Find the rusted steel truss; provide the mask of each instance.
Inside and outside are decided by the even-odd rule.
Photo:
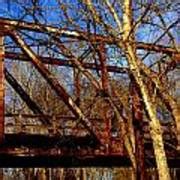
[[[71,61],[59,58],[45,57],[41,57],[43,56],[39,57],[42,61],[45,64],[61,66],[65,66],[74,68],[76,67]],[[25,55],[25,54],[6,51],[4,56],[8,59],[21,61],[28,62],[30,61],[29,57]],[[125,74],[123,73],[128,73],[128,68],[124,67],[122,67],[106,65],[107,71],[109,72],[120,73]],[[102,69],[101,65],[96,64],[92,63],[83,63],[83,67],[86,69],[95,70],[101,71]]]
[[[88,130],[94,138],[98,139],[96,135],[95,130],[91,124],[91,123],[83,114],[81,110],[76,104],[72,98],[66,91],[55,76],[48,70],[39,58],[32,50],[31,48],[27,46],[23,39],[21,37],[17,32],[13,31],[12,33],[11,31],[11,36],[17,44],[21,47],[24,52],[30,59],[36,68],[45,79],[47,82],[52,88],[56,93],[64,102],[69,108],[75,116]]]
[[[1,154],[5,153],[9,158],[13,154],[18,155],[18,151],[14,151],[13,148],[25,146],[28,150],[21,153],[28,158],[32,155],[41,156],[47,159],[50,154],[51,160],[55,157],[69,158],[70,156],[77,157],[82,157],[84,152],[85,157],[90,156],[96,160],[101,157],[109,158],[105,164],[113,159],[114,165],[118,164],[112,156],[113,154],[117,157],[122,160],[123,165],[130,164],[124,145],[122,142],[123,138],[119,136],[113,138],[111,128],[111,118],[105,116],[101,119],[94,119],[87,116],[80,107],[81,87],[81,75],[87,78],[97,93],[97,97],[103,98],[106,103],[112,105],[119,116],[119,120],[126,124],[128,120],[124,115],[124,111],[127,111],[125,104],[121,102],[121,98],[118,99],[118,104],[110,94],[115,94],[118,98],[118,92],[113,88],[110,90],[109,72],[129,74],[129,69],[116,66],[107,65],[107,58],[106,45],[113,45],[117,42],[124,42],[120,39],[113,39],[112,37],[95,34],[90,34],[86,32],[75,31],[26,22],[0,18],[0,32],[3,32],[3,36],[9,36],[24,53],[4,51],[3,41],[3,37],[0,36],[0,120],[0,160],[2,159]],[[65,136],[61,131],[57,135],[53,128],[64,129],[57,126],[51,121],[54,117],[50,115],[44,114],[40,107],[35,103],[17,81],[4,66],[4,58],[12,60],[31,62],[38,71],[57,95],[65,104],[69,109],[72,115],[65,117],[56,117],[59,123],[64,121],[77,121],[82,124],[84,128],[89,134],[81,137],[75,136]],[[40,119],[48,130],[48,136],[25,134],[8,134],[4,132],[4,76],[7,81],[13,88],[32,111],[34,115],[20,114],[24,118],[36,118]],[[135,138],[136,142],[135,153],[136,161],[138,166],[137,171],[140,179],[144,179],[145,175],[145,149],[152,155],[152,146],[151,139],[148,132],[144,132],[147,126],[143,125],[143,103],[141,102],[139,90],[134,80],[130,78],[132,87],[131,92],[133,126],[135,131]],[[44,33],[51,36],[52,41],[60,51],[66,59],[38,56],[22,37],[18,30],[26,30]],[[90,63],[84,62],[78,58],[62,43],[60,37],[64,37],[81,41],[89,42],[89,38],[94,46],[90,51],[94,51],[99,63]],[[60,80],[48,70],[46,64],[69,67],[74,68],[74,81],[76,100],[71,96],[63,86]],[[137,49],[142,49],[148,51],[160,52],[173,57],[175,65],[171,63],[166,69],[176,66],[179,62],[180,53],[172,48],[160,45],[136,42]],[[98,123],[105,124],[104,132],[98,132]],[[147,71],[147,67],[143,67],[146,75],[156,74],[152,71]],[[98,80],[91,70],[96,70],[99,74],[100,78]],[[171,138],[164,138],[172,144],[177,145]],[[71,130],[74,132],[84,131],[81,129],[75,128]],[[47,154],[43,154],[42,148],[47,148]],[[7,114],[7,117],[13,117],[18,115]],[[173,151],[172,159],[177,155],[175,151]],[[15,125],[11,127],[15,129],[19,125]],[[84,56],[90,53],[87,50]],[[42,127],[36,127],[40,130]],[[123,134],[126,134],[125,129]],[[164,136],[169,135],[164,133]],[[118,107],[119,103],[121,108]],[[51,134],[50,132],[55,132]]]
[[[14,168],[21,167],[43,167],[43,168],[47,167],[51,168],[55,167],[59,168],[60,167],[88,167],[98,167],[102,168],[103,167],[108,168],[106,167],[112,168],[112,164],[116,167],[131,167],[131,165],[130,161],[127,157],[123,156],[116,156],[112,155],[106,156],[101,155],[97,156],[88,156],[83,158],[76,155],[66,155],[62,156],[56,155],[48,155],[51,153],[47,152],[47,154],[38,155],[34,156],[17,156],[5,154],[0,155],[0,167],[4,167],[2,168],[9,167]],[[174,159],[168,159],[168,163],[170,168],[179,168],[179,164],[180,158],[176,158]],[[147,157],[146,167],[149,168],[155,167],[155,159],[151,157]],[[147,162],[151,162],[152,163],[147,163]]]
[[[1,143],[4,137],[4,72],[3,74],[4,68],[4,45],[3,47],[4,41],[4,37],[0,35],[0,143]]]
[[[14,20],[10,19],[0,18],[0,24],[6,28],[7,26],[11,30],[16,29],[14,30],[23,29],[33,31],[42,32],[44,33],[55,34],[59,36],[61,36],[73,38],[81,40],[89,41],[87,40],[91,39],[95,42],[103,42],[109,44],[113,44],[117,41],[121,41],[121,39],[117,39],[115,40],[110,37],[99,35],[90,34],[86,32],[78,31],[74,31],[66,29],[61,29],[50,26],[46,26],[41,24],[37,24],[26,22]],[[138,49],[142,49],[150,51],[161,52],[166,53],[171,55],[174,54],[179,54],[177,51],[172,48],[163,46],[161,45],[157,45],[146,43],[141,42],[137,42],[136,46]]]
[[[22,87],[18,82],[7,69],[8,68],[4,68],[4,73],[6,81],[9,83],[16,92],[26,104],[32,111],[34,114],[43,115],[43,112],[37,104],[38,103],[35,103]],[[50,123],[49,119],[40,117],[40,121],[44,124],[50,124]]]
[[[133,115],[132,113],[133,119],[133,124],[135,132],[135,136],[136,146],[135,150],[137,166],[137,179],[145,179],[145,144],[143,134],[143,103],[140,97],[140,92],[138,87],[133,77],[131,77],[131,89],[132,105],[132,109]]]

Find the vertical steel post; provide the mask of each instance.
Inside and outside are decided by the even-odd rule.
[[[3,44],[4,40],[4,37],[0,35],[0,144],[3,140],[4,134],[4,42]]]
[[[105,44],[101,43],[98,47],[98,54],[101,67],[101,78],[103,90],[105,91],[106,94],[108,91],[109,85],[108,76],[108,72],[106,64],[106,51]]]
[[[98,46],[97,52],[99,57],[99,60],[101,68],[101,80],[103,92],[103,96],[105,97],[109,94],[108,89],[109,89],[108,72],[106,64],[106,50],[105,45],[104,43],[100,43]],[[106,153],[108,154],[110,150],[111,144],[111,122],[110,118],[105,115],[105,118],[104,116],[106,123],[106,128],[105,132],[107,133],[105,137],[106,138],[105,143],[106,141]]]
[[[144,139],[142,131],[143,121],[143,105],[142,101],[140,97],[140,91],[133,77],[131,77],[131,89],[132,103],[132,107],[133,123],[135,131],[135,150],[136,162],[137,166],[136,173],[137,179],[142,180],[146,179],[145,176],[145,156],[144,143]]]
[[[74,91],[76,99],[76,101],[75,101],[78,107],[79,105],[80,107],[80,101],[81,87],[81,73],[78,69],[74,68],[73,71],[74,69],[74,87],[75,87]]]

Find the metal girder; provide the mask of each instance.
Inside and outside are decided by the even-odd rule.
[[[71,118],[82,122],[86,129],[92,134],[94,138],[100,141],[102,141],[98,138],[96,128],[91,121],[91,120],[86,118],[81,110],[76,103],[59,82],[57,78],[48,70],[44,64],[52,64],[62,66],[66,66],[78,68],[82,66],[81,70],[83,73],[84,69],[100,69],[102,76],[102,81],[104,89],[108,89],[105,80],[103,83],[103,79],[108,79],[104,76],[109,72],[114,72],[127,73],[129,69],[122,68],[124,69],[114,66],[107,66],[102,63],[105,63],[103,59],[103,54],[100,54],[100,58],[102,58],[101,64],[99,65],[88,63],[76,64],[71,61],[67,60],[66,61],[55,58],[44,57],[40,57],[36,55],[33,51],[24,41],[21,37],[16,31],[17,30],[25,29],[27,30],[46,33],[50,35],[52,34],[56,36],[56,37],[60,36],[78,39],[78,40],[82,40],[89,41],[89,39],[94,42],[100,42],[100,45],[105,44],[116,44],[117,40],[122,42],[121,39],[114,39],[108,36],[89,34],[85,32],[74,31],[70,31],[66,29],[61,29],[43,25],[24,22],[4,19],[0,19],[0,23],[6,32],[9,33],[14,40],[20,47],[25,54],[7,52],[5,55],[6,58],[19,60],[28,61],[32,62],[36,68],[49,84],[56,93],[64,102],[69,108],[75,116]],[[159,45],[149,44],[140,42],[136,42],[136,48],[145,50],[165,53],[171,55],[177,59],[179,59],[179,54],[172,48]],[[37,138],[33,137],[33,141],[32,146],[37,143]],[[36,114],[41,118],[44,118],[46,115],[39,113]],[[40,148],[46,147],[46,138],[44,141],[44,146],[40,146]],[[30,103],[30,107],[34,106],[32,102],[28,100]],[[134,119],[139,120],[138,117],[134,117]],[[22,138],[18,135],[16,135],[17,138]],[[63,144],[68,147],[67,143]],[[57,141],[59,141],[59,137],[58,135]],[[25,141],[25,143],[29,143],[29,141]],[[23,90],[20,90],[22,95]],[[15,86],[15,83],[11,83]],[[133,109],[136,109],[135,105]],[[24,138],[20,139],[24,141]],[[141,145],[139,141],[138,145]],[[15,146],[18,144],[12,144]],[[109,158],[111,154],[108,154]],[[137,141],[138,139],[138,134],[137,135]],[[139,151],[137,154],[142,152]],[[7,73],[5,69],[6,75]],[[20,89],[16,87],[16,89]],[[88,139],[86,142],[88,143]],[[85,144],[83,141],[83,145]],[[152,145],[150,148],[152,149]],[[71,58],[72,56],[68,57]]]
[[[4,37],[0,35],[0,144],[3,140],[4,136]]]
[[[101,69],[101,78],[103,90],[107,93],[108,93],[109,85],[108,74],[107,63],[106,65],[107,61],[106,55],[107,55],[106,51],[105,44],[100,44],[97,49],[97,53],[99,58]]]
[[[15,149],[13,147],[1,148],[0,155],[0,167],[57,167],[81,167],[79,166],[87,167],[91,167],[95,166],[100,167],[119,167],[117,166],[133,167],[126,153],[122,154],[117,153],[111,154],[98,153],[94,151],[94,148],[88,148],[87,150],[83,143],[81,148],[75,148],[63,149],[63,147],[49,148],[42,148],[32,147],[27,149],[23,148],[19,148]],[[176,152],[168,152],[167,156],[169,167],[179,168],[180,166],[179,162],[180,158],[180,154]],[[153,153],[152,145],[150,143],[148,146],[145,164],[145,167],[155,167],[155,161]],[[14,141],[14,137],[11,137],[13,143]]]
[[[96,34],[91,34],[86,32],[74,30],[62,29],[55,27],[49,26],[42,24],[38,24],[22,21],[15,20],[3,18],[0,18],[0,24],[11,31],[12,30],[22,29],[26,29],[32,31],[42,32],[46,33],[53,34],[60,36],[78,39],[78,40],[82,40],[89,41],[89,39],[94,42],[103,42],[109,44],[116,44],[116,42],[122,42],[122,39],[115,39],[109,36],[105,36]],[[152,43],[136,42],[136,46],[138,49],[142,49],[150,51],[160,52],[172,55],[173,54],[180,54],[175,49],[161,45],[156,45]]]
[[[41,59],[44,64],[49,64],[54,65],[61,66],[76,67],[71,61],[59,58],[45,57],[40,56],[39,58]],[[26,55],[21,53],[11,52],[6,51],[5,54],[5,58],[13,60],[26,61],[30,61],[29,57]],[[128,73],[128,68],[115,66],[109,66],[107,65],[106,67],[108,72],[121,73]],[[100,71],[102,70],[101,65],[97,65],[93,63],[82,63],[83,67],[87,69],[96,70],[96,69]]]
[[[145,178],[145,156],[144,141],[143,122],[143,106],[140,96],[141,98],[138,86],[135,81],[133,77],[131,75],[131,82],[130,89],[132,105],[132,115],[134,128],[135,138],[136,145],[135,146],[135,154],[137,166],[136,173],[137,171],[137,179],[142,180],[146,179]]]
[[[23,156],[17,156],[5,154],[0,154],[0,167],[4,167],[2,168],[9,167],[44,167],[42,168],[48,167],[52,167],[50,168],[57,167],[96,167],[110,167],[112,168],[113,166],[118,167],[131,167],[131,162],[130,164],[129,158],[122,156],[106,156],[102,155],[96,156],[88,156],[78,157],[74,155],[45,155],[27,156],[29,155]],[[153,165],[155,164],[154,162]]]
[[[89,157],[89,156],[82,157],[78,157],[74,155],[45,155],[27,156],[29,155],[23,156],[17,156],[4,154],[0,154],[0,167],[4,167],[2,168],[9,167],[16,167],[14,168],[21,167],[44,167],[42,168],[48,167],[53,168],[66,167],[88,167],[86,168],[93,167],[106,167],[104,168],[110,167],[108,168],[117,167],[132,167],[129,158],[126,156],[117,155],[113,155],[103,156],[105,155],[93,156]],[[178,168],[180,167],[179,163],[180,159],[180,157],[171,157],[173,158],[168,158],[168,164],[170,168]],[[156,167],[155,163],[155,159],[151,157],[147,157],[146,160],[146,168],[149,168]]]
[[[94,76],[91,72],[84,68],[82,63],[78,60],[79,59],[75,57],[71,51],[72,50],[70,50],[67,48],[66,47],[59,39],[59,38],[54,37],[52,38],[54,42],[61,51],[65,57],[69,58],[72,63],[73,64],[74,64],[77,69],[86,77],[87,77],[87,78],[96,89],[96,90],[100,90],[102,88],[101,85]]]
[[[35,67],[40,73],[51,87],[53,89],[60,99],[64,100],[63,101],[77,118],[84,126],[97,141],[99,141],[97,135],[96,136],[96,131],[94,127],[90,121],[85,117],[81,110],[76,104],[72,98],[66,91],[55,76],[50,72],[42,62],[42,60],[33,52],[31,48],[27,46],[27,45],[18,33],[14,31],[12,31],[11,30],[10,35],[15,42],[20,46],[22,50],[29,58],[34,65]]]
[[[41,134],[18,134],[14,134],[10,133],[12,134],[5,134],[5,139],[4,141],[0,146],[1,149],[6,148],[21,148],[22,146],[28,148],[48,148],[46,149],[55,148],[65,147],[68,148],[72,148],[76,149],[78,147],[89,147],[94,148],[97,146],[96,141],[92,141],[95,140],[89,135],[82,136],[64,135],[56,135],[50,136]]]
[[[77,118],[73,116],[57,114],[58,115],[52,115],[42,114],[44,115],[40,114],[20,114],[8,113],[4,115],[7,117],[17,117],[21,116],[23,118],[40,118],[38,117],[45,118],[54,119],[61,120],[59,119],[66,120],[77,120]],[[93,122],[98,121],[98,122],[102,122],[104,120],[100,118],[94,118],[88,117],[89,120]]]
[[[50,122],[48,118],[43,118],[43,112],[42,112],[40,108],[31,98],[22,87],[18,82],[9,72],[6,68],[4,70],[5,78],[7,81],[16,92],[26,104],[32,111],[35,114],[41,115],[42,117],[39,117],[40,121],[44,124],[50,124]]]

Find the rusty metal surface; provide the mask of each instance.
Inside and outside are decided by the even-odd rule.
[[[59,36],[62,36],[71,38],[75,38],[79,40],[87,40],[91,39],[94,42],[103,42],[111,44],[115,44],[116,42],[123,41],[120,39],[112,39],[111,37],[99,35],[97,34],[90,34],[86,32],[78,31],[74,31],[66,29],[60,29],[55,27],[42,25],[43,24],[36,24],[28,22],[21,21],[15,20],[10,19],[0,18],[0,24],[6,28],[10,30],[9,31],[16,29],[24,29],[33,31],[50,33],[55,34]],[[174,54],[179,54],[177,51],[170,47],[168,47],[160,45],[150,44],[141,42],[137,42],[136,45],[137,48],[147,50],[166,53],[171,55]]]
[[[93,157],[88,157],[88,156],[83,158],[75,156],[66,156],[50,155],[46,155],[26,156],[17,156],[6,154],[0,154],[0,167],[4,167],[2,168],[9,167],[24,167],[52,167],[50,168],[57,167],[102,167],[108,167],[112,168],[112,166],[117,167],[131,167],[131,164],[129,158],[124,156],[117,155],[101,156],[101,155]],[[169,158],[168,160],[168,164],[170,168],[179,168],[179,163],[180,159],[179,157]],[[156,167],[155,163],[155,159],[147,156],[146,167]]]
[[[145,168],[145,145],[143,127],[143,104],[141,98],[139,89],[133,77],[131,77],[131,88],[132,106],[132,114],[134,129],[136,145],[135,150],[135,154],[137,165],[137,179],[144,180],[146,176],[145,173],[146,173]]]
[[[3,138],[4,134],[4,45],[3,47],[4,41],[4,37],[2,36],[0,36],[0,143],[1,143],[4,137]]]
[[[13,88],[16,92],[26,104],[32,111],[34,114],[38,114],[43,115],[43,113],[39,106],[34,102],[31,98],[16,80],[5,67],[4,72],[5,79],[7,80],[7,81]],[[43,116],[39,118],[44,124],[50,124],[49,120],[46,118],[42,118]]]
[[[55,76],[48,70],[39,58],[32,50],[30,47],[28,47],[24,41],[18,33],[14,31],[15,32],[11,32],[11,35],[14,40],[22,49],[31,60],[34,65],[44,78],[51,87],[59,97],[59,98],[63,100],[64,102],[69,108],[76,117],[78,117],[79,121],[81,121],[83,124],[94,137],[97,140],[99,140],[97,136],[96,131],[89,120],[84,116],[81,110],[76,104],[72,98],[66,91]]]
[[[10,167],[14,166],[18,167],[27,166],[35,167],[40,166],[50,167],[50,166],[54,167],[63,166],[61,167],[71,166],[69,167],[76,166],[78,167],[83,166],[119,166],[132,166],[125,150],[123,152],[117,147],[119,139],[112,141],[112,149],[115,150],[108,153],[103,146],[96,145],[98,144],[93,144],[93,139],[89,136],[84,137],[80,137],[64,136],[65,137],[56,136],[52,137],[36,135],[14,134],[6,134],[7,142],[1,145],[0,152],[0,166],[5,166]],[[179,167],[178,162],[180,158],[180,154],[170,149],[166,148],[167,158],[168,156],[168,162],[170,167]],[[152,147],[152,143],[146,143],[146,157],[145,166],[155,167],[155,161]],[[120,144],[120,148],[122,148],[122,144]],[[26,161],[26,165],[24,164]]]
[[[6,133],[4,142],[0,146],[0,154],[4,153],[18,155],[28,155],[26,156],[35,155],[41,155],[45,154],[54,155],[62,155],[60,156],[69,155],[75,155],[81,157],[93,156],[102,155],[106,156],[111,155],[116,155],[127,156],[126,150],[120,138],[116,137],[111,137],[111,149],[107,152],[106,146],[97,144],[94,140],[92,136],[88,135],[72,135],[50,134],[52,135],[46,134],[28,134],[24,132],[18,133],[14,133]],[[151,139],[146,139],[144,142],[146,154],[153,157],[153,152],[152,143]],[[179,153],[167,144],[168,140],[166,140],[165,146],[168,157],[175,156]],[[169,144],[172,144],[171,140],[169,140]]]
[[[97,94],[100,92],[104,102],[109,95],[109,72],[124,73],[128,73],[128,69],[107,65],[106,48],[106,44],[116,44],[115,40],[106,36],[91,34],[87,35],[85,32],[73,31],[37,24],[0,18],[0,24],[4,27],[0,31],[7,33],[21,49],[25,53],[9,52],[4,52],[3,46],[1,46],[0,53],[0,139],[3,140],[0,144],[0,166],[7,164],[23,166],[25,162],[30,161],[29,165],[35,166],[39,165],[48,166],[87,166],[105,166],[131,166],[122,138],[122,131],[114,135],[111,129],[111,118],[106,116],[106,111],[110,107],[105,102],[103,108],[98,112],[103,118],[92,118],[85,114],[80,108],[81,86],[80,76],[77,73],[82,73],[90,82],[93,86]],[[20,95],[34,113],[34,115],[28,114],[4,114],[4,62],[3,64],[4,57],[12,60],[27,61],[31,62],[38,71],[59,97],[65,103],[72,115],[67,116],[43,114],[41,110],[38,106],[28,95],[19,84],[5,68],[6,79]],[[50,34],[49,33],[65,37],[88,41],[88,38],[97,43],[99,47],[96,50],[99,60],[99,64],[83,62],[76,58],[55,35],[54,40],[66,60],[57,58],[43,57],[39,57],[16,30],[23,29]],[[150,164],[155,165],[154,157],[153,153],[152,140],[150,136],[148,122],[143,121],[142,106],[136,85],[133,85],[132,94],[133,123],[136,133],[136,157],[137,161],[140,165],[138,171],[142,170],[146,164],[145,159],[150,160]],[[62,85],[61,81],[51,73],[45,64],[72,67],[75,73],[74,80],[76,99],[72,97]],[[174,132],[169,124],[162,124],[163,136],[166,151],[170,164],[174,161],[174,166],[178,166],[176,160],[180,157],[176,149],[177,140]],[[137,42],[137,48],[152,51],[165,53],[173,56],[178,61],[179,55],[173,48],[157,45]],[[23,119],[29,119],[41,119],[44,124],[33,124],[24,123]],[[125,108],[123,103],[118,98],[119,104],[112,100],[115,106],[120,104],[125,123],[127,119],[123,113]],[[8,119],[15,118],[20,118],[19,123],[8,123]],[[100,75],[99,80],[88,70],[96,70]],[[51,124],[47,125],[45,119],[52,120]],[[75,122],[84,124],[79,128]],[[111,94],[117,95],[112,87]],[[5,131],[4,128],[4,118],[5,120]],[[21,163],[12,163],[15,161]]]
[[[59,58],[45,57],[39,57],[45,65],[46,64],[61,66],[65,66],[74,68],[75,66],[71,61]],[[10,59],[13,61],[15,60],[29,62],[30,60],[27,56],[21,53],[7,52],[5,52],[5,58]],[[129,69],[125,67],[112,66],[108,65],[106,67],[108,72],[121,73],[128,73]],[[97,70],[101,71],[102,70],[101,65],[97,65],[93,63],[84,63],[82,64],[84,68],[92,70]]]

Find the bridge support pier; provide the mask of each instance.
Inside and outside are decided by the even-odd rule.
[[[3,44],[4,40],[4,38],[1,34],[0,37],[0,144],[3,140],[4,134],[4,42]]]

